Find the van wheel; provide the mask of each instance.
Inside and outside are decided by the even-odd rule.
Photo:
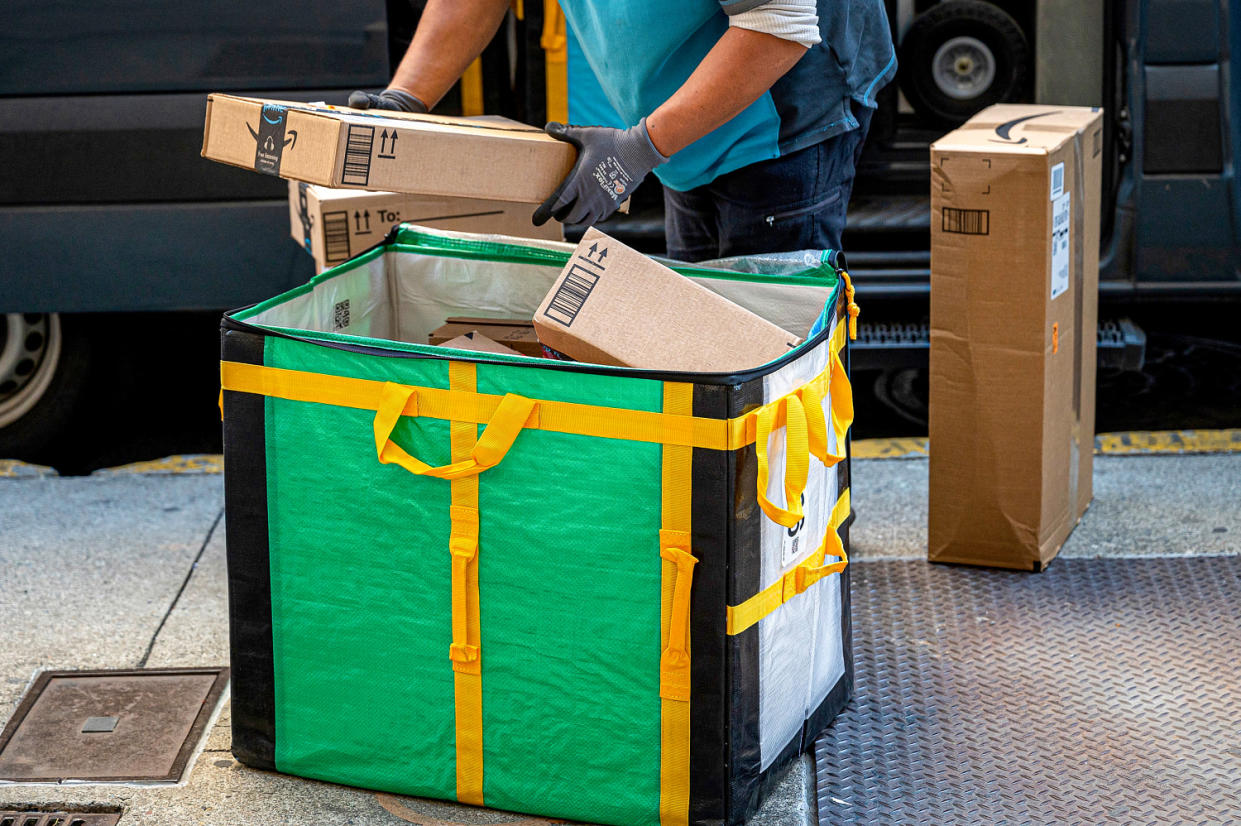
[[[922,117],[942,128],[954,128],[985,107],[995,103],[1017,101],[1025,94],[1031,73],[1031,54],[1027,40],[1019,24],[1002,9],[981,0],[945,0],[914,19],[901,44],[900,86],[909,102]]]
[[[67,322],[57,314],[10,314],[0,314],[0,458],[11,458],[39,464],[73,466],[76,439],[69,428],[79,401],[86,391],[91,359],[88,334],[75,323]]]

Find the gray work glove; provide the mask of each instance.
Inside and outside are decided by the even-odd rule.
[[[376,109],[426,114],[429,110],[425,103],[418,98],[402,90],[389,88],[378,94],[369,93],[364,91],[353,91],[348,98],[348,106],[357,109]]]
[[[592,225],[611,216],[646,176],[657,166],[669,160],[652,145],[644,118],[638,125],[624,130],[607,127],[576,127],[554,122],[546,125],[545,130],[552,137],[574,144],[579,150],[578,161],[553,195],[537,208],[532,217],[534,225],[540,226],[553,217],[563,223]]]

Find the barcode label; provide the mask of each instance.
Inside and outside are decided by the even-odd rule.
[[[1051,174],[1051,180],[1050,199],[1054,200],[1064,193],[1064,180],[1065,164],[1062,162],[1052,167]]]
[[[346,299],[338,302],[334,305],[333,323],[333,330],[338,331],[347,328],[350,323],[350,300]]]
[[[979,235],[989,235],[989,210],[972,210],[947,207],[942,207],[942,231],[948,233]]]
[[[371,126],[349,125],[348,129],[342,179],[342,183],[351,185],[366,186],[369,181],[369,174],[375,134],[375,128]]]
[[[599,279],[599,275],[575,262],[557,289],[544,313],[545,316],[562,324],[567,327],[571,326]],[[593,262],[587,262],[593,267]]]
[[[335,263],[347,260],[350,256],[348,211],[334,211],[323,213],[324,243],[324,263]]]

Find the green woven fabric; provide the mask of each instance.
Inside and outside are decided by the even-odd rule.
[[[658,823],[661,450],[659,445],[526,430],[500,465],[480,475],[480,569],[485,796],[488,805],[607,822]],[[269,530],[272,575],[278,769],[292,773],[408,794],[453,797],[456,789],[453,674],[448,656],[451,633],[449,483],[376,462],[369,411],[267,399]],[[658,411],[663,389],[659,382],[508,366],[479,365],[478,391]],[[281,338],[268,338],[264,361],[270,366],[447,388],[447,361],[364,356]],[[410,453],[436,465],[450,460],[449,424],[445,421],[404,418],[394,437]],[[634,820],[634,812],[650,812],[649,821]]]

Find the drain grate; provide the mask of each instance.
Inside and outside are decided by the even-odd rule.
[[[63,811],[50,812],[32,811],[0,811],[0,826],[116,826],[120,817],[120,813],[94,812],[95,813]]]
[[[228,681],[227,667],[114,671],[47,671],[39,675],[0,735],[0,781],[29,782],[91,781],[96,782],[175,782],[180,779]],[[15,819],[13,826],[27,826]],[[0,826],[7,826],[1,816]]]

